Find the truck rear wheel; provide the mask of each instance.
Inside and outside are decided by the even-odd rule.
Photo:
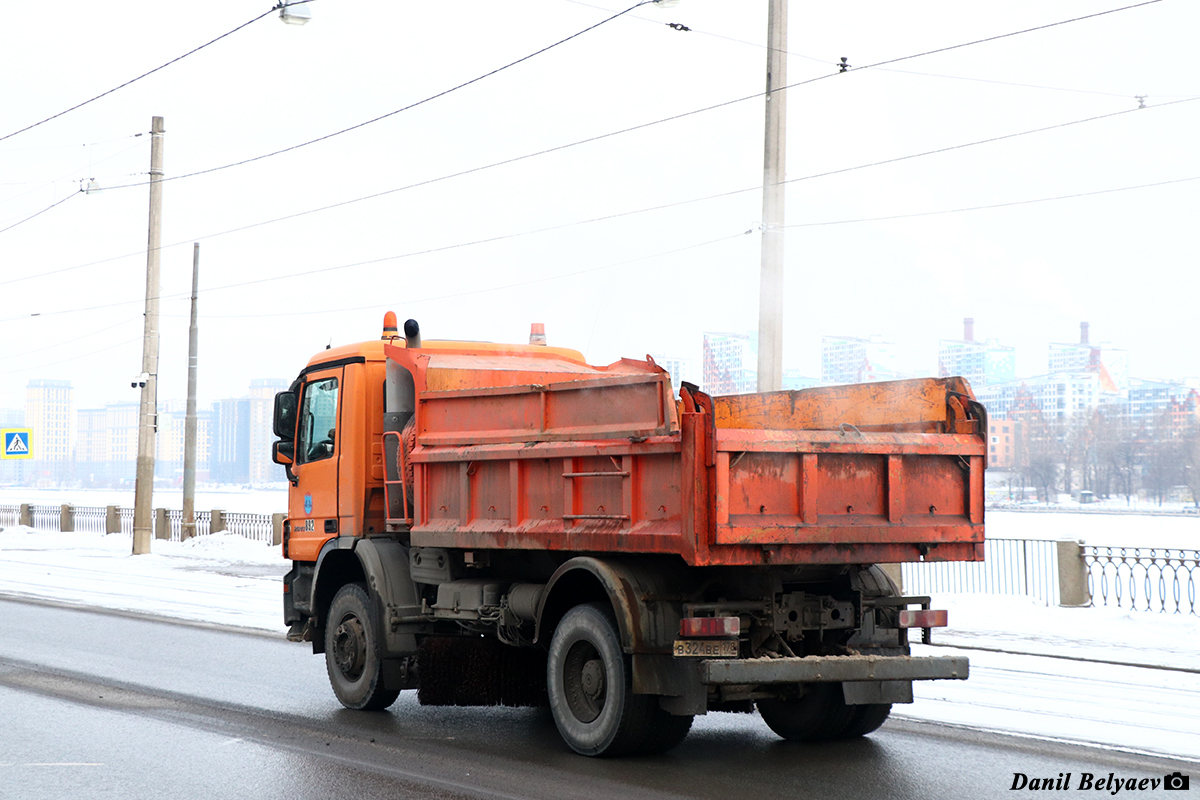
[[[820,741],[840,738],[854,717],[854,708],[845,704],[840,683],[821,683],[812,685],[803,696],[793,699],[764,699],[756,702],[761,716],[771,730],[783,738],[792,741]]]
[[[659,753],[671,749],[685,738],[692,722],[692,716],[673,716],[661,709],[655,696],[633,694],[629,660],[622,651],[614,617],[610,609],[601,603],[575,606],[560,621],[551,640],[547,666],[547,683],[551,709],[557,727],[565,742],[578,753],[591,756],[614,756],[635,753]]]
[[[344,707],[356,710],[380,710],[388,707],[398,698],[399,690],[385,688],[376,638],[376,628],[369,598],[363,584],[351,583],[342,587],[335,596],[330,608],[325,629],[325,653],[328,676],[335,694]]]
[[[841,738],[852,738],[864,736],[878,729],[889,716],[892,706],[891,704],[864,704],[850,707],[852,711],[851,719],[841,734]]]

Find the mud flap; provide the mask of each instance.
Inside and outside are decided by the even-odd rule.
[[[847,681],[842,684],[845,703],[851,705],[913,703],[912,681]]]
[[[692,715],[705,714],[707,710],[707,689],[701,682],[698,662],[679,660],[670,655],[634,653],[632,657],[633,690],[635,694],[645,694],[658,695],[661,708],[672,715]]]

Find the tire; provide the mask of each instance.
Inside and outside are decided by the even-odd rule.
[[[852,707],[852,715],[849,723],[841,734],[842,738],[852,738],[864,736],[878,729],[890,714],[892,704],[866,704]],[[888,574],[877,563],[866,567],[859,572],[858,578],[860,589],[864,597],[870,598],[899,596],[901,593],[899,588]],[[902,654],[907,655],[911,652],[906,647]]]
[[[381,710],[391,705],[399,695],[399,689],[385,689],[382,674],[382,661],[379,656],[374,615],[368,595],[362,584],[352,583],[344,586],[337,592],[330,607],[325,628],[325,657],[328,676],[335,695],[344,707],[355,710]]]
[[[692,724],[692,716],[672,716],[660,708],[657,696],[633,694],[630,661],[622,651],[615,621],[611,609],[601,603],[575,606],[561,620],[552,636],[547,663],[547,685],[552,715],[562,738],[574,751],[583,755],[607,757],[636,753],[661,753],[674,747],[685,738]]]
[[[888,717],[892,708],[892,704],[865,704],[850,707],[852,711],[851,719],[841,734],[841,738],[855,738],[864,736],[878,729]]]
[[[766,724],[779,736],[790,741],[812,742],[840,738],[854,718],[854,708],[845,704],[840,683],[821,683],[811,685],[806,694],[796,699],[765,699],[757,701],[758,710]]]

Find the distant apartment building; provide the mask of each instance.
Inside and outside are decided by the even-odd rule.
[[[1018,465],[1019,460],[1018,450],[1020,446],[1020,421],[1007,419],[992,419],[989,415],[988,456],[988,468],[1004,469],[1011,468]]]
[[[1052,374],[982,386],[975,391],[976,398],[987,408],[989,419],[1019,419],[1023,412],[1038,409],[1046,418],[1066,421],[1078,414],[1094,410],[1099,404],[1102,394],[1100,376],[1093,372]]]
[[[1165,424],[1170,436],[1184,436],[1192,426],[1200,425],[1200,392],[1195,387],[1184,384],[1131,378],[1129,382],[1127,391],[1118,395],[1105,396],[1101,407],[1106,413],[1122,416],[1135,428],[1158,433],[1159,427]]]
[[[184,467],[186,436],[186,405],[180,410],[174,402],[169,411],[160,411],[158,430],[156,438],[156,476],[181,483]],[[196,447],[196,480],[202,483],[210,481],[210,473],[213,410],[197,410]]]
[[[1092,372],[1100,376],[1101,391],[1113,393],[1123,392],[1129,388],[1129,360],[1128,351],[1113,347],[1109,344],[1090,344],[1089,322],[1081,322],[1079,343],[1053,343],[1049,344],[1048,372],[1056,373],[1069,372]]]
[[[671,378],[673,392],[677,395],[682,381],[692,381],[691,368],[691,360],[682,357],[652,354],[655,363],[667,371]]]
[[[71,382],[64,380],[34,379],[27,384],[24,417],[24,426],[32,430],[30,445],[32,455],[26,475],[27,481],[39,485],[55,485],[70,481],[73,470],[75,435],[75,412]]]
[[[835,336],[822,336],[821,384],[843,384],[893,380],[905,377],[898,370],[898,348],[896,344],[884,341],[879,335],[866,338]]]
[[[703,336],[703,361],[702,390],[714,396],[757,392],[757,336],[748,334],[705,332]]]
[[[999,344],[995,338],[981,342],[974,339],[974,318],[964,318],[964,338],[960,340],[940,340],[938,358],[939,365],[938,374],[943,377],[954,376],[964,376],[973,388],[1016,380],[1015,348]]]
[[[255,379],[251,384],[251,396],[218,401],[213,408],[212,456],[210,474],[212,480],[219,483],[254,484],[284,480],[284,469],[271,460],[273,405],[275,393],[287,389],[287,382],[280,379]]]
[[[800,390],[815,387],[821,385],[821,381],[817,378],[803,375],[800,370],[790,369],[784,369],[782,375],[782,389],[788,391]]]
[[[87,486],[117,486],[135,480],[138,445],[140,404],[135,401],[110,403],[100,408],[80,409],[77,415],[77,441],[74,455],[77,479]]]

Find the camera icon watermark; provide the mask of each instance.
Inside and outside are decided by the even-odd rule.
[[[1181,774],[1177,771],[1165,776],[1163,786],[1164,790],[1190,790],[1190,776]]]

